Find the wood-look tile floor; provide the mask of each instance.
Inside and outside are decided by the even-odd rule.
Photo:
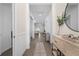
[[[29,45],[31,45],[30,49],[29,49],[24,52],[24,56],[52,56],[52,51],[50,43],[45,41],[45,38],[41,35],[40,39],[39,37],[35,37],[37,38],[31,40],[31,44]]]

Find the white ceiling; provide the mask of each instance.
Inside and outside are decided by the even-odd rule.
[[[30,11],[33,13],[46,13],[50,12],[51,8],[51,4],[47,3],[37,3],[39,4],[35,3],[31,3],[33,4],[30,4]]]

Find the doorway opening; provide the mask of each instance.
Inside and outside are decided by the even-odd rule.
[[[30,4],[29,4],[30,18],[30,32],[31,42],[30,46],[31,46],[29,50],[27,51],[26,51],[25,55],[29,55],[36,56],[36,55],[40,56],[41,54],[41,56],[48,55],[52,55],[51,49],[48,47],[52,47],[50,45],[50,41],[52,34],[52,4],[50,3],[32,3]]]

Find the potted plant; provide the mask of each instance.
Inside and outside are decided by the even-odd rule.
[[[62,14],[62,16],[57,16],[57,20],[59,27],[58,34],[60,32],[60,28],[65,22],[67,20],[70,18],[70,15],[67,16]]]

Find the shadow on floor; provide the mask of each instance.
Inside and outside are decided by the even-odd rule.
[[[0,55],[2,56],[12,56],[12,48],[11,48],[7,50]]]

